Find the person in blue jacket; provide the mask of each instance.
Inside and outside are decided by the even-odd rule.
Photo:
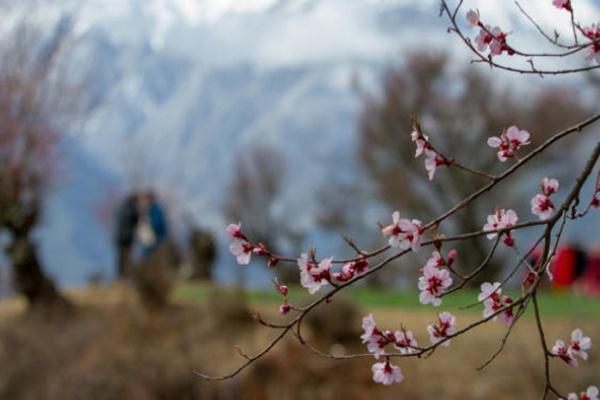
[[[168,232],[165,213],[161,205],[153,192],[147,191],[139,195],[137,204],[139,218],[136,232],[137,236],[137,241],[140,246],[144,257],[148,256],[160,245],[168,238]]]

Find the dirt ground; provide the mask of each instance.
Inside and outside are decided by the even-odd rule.
[[[215,374],[227,372],[244,361],[233,349],[239,344],[247,354],[253,354],[276,333],[256,325],[245,308],[233,300],[215,295],[202,304],[178,302],[161,311],[148,312],[142,308],[133,292],[121,285],[108,288],[84,290],[71,294],[77,305],[76,315],[49,320],[43,316],[24,314],[21,300],[15,299],[0,302],[0,399],[125,399],[142,400],[165,399],[404,399],[539,399],[543,385],[543,366],[536,328],[532,318],[526,316],[514,330],[505,349],[493,364],[481,371],[476,370],[496,349],[505,330],[501,323],[491,324],[454,341],[449,348],[440,349],[427,359],[403,359],[396,362],[404,372],[406,382],[390,387],[382,387],[371,382],[370,366],[374,359],[334,361],[312,354],[290,341],[284,342],[270,354],[237,378],[218,383],[206,382],[192,373],[193,369]],[[340,353],[365,351],[359,342],[361,311],[349,314],[340,322],[340,310],[333,301],[312,323],[311,341],[320,348]],[[565,392],[600,384],[600,354],[593,346],[589,361],[576,369],[556,361],[551,365],[557,386]],[[421,343],[429,342],[425,328],[435,314],[430,307],[422,311],[386,309],[372,310],[379,325],[392,329],[397,328],[400,322],[413,331]],[[600,321],[562,318],[546,318],[547,341],[568,337],[573,327],[578,327],[600,344]],[[274,304],[252,304],[250,308],[259,309],[262,314],[276,318]],[[460,326],[477,318],[477,313],[456,314]],[[335,327],[327,327],[329,320]],[[347,327],[340,331],[339,324]]]

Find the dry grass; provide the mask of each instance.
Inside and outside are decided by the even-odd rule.
[[[543,381],[543,368],[535,325],[530,317],[523,319],[516,328],[505,350],[497,360],[482,372],[475,369],[493,353],[503,333],[501,323],[491,324],[454,342],[449,348],[439,350],[427,360],[413,359],[398,360],[407,379],[403,384],[388,388],[374,385],[370,379],[370,359],[347,361],[330,361],[309,353],[290,342],[285,343],[239,378],[217,384],[205,382],[191,374],[192,368],[214,373],[227,371],[242,361],[231,348],[238,343],[250,354],[267,342],[273,333],[252,323],[242,307],[225,297],[213,296],[203,304],[179,302],[161,313],[144,311],[133,292],[122,286],[69,293],[78,305],[77,315],[57,320],[23,314],[23,305],[15,299],[0,303],[0,398],[5,399],[351,399],[538,399]],[[378,323],[385,327],[396,328],[401,320],[424,343],[429,341],[424,329],[434,314],[431,308],[421,310],[398,310],[385,308],[373,310]],[[589,361],[576,370],[556,362],[552,365],[559,387],[565,390],[575,390],[599,381],[600,360],[593,348]],[[579,326],[594,339],[600,338],[600,326],[597,321],[554,317],[547,320],[548,339],[567,338],[572,327]],[[321,333],[330,330],[321,328],[311,336],[320,348],[363,352],[358,340],[335,344]],[[275,317],[273,303],[256,303],[251,307],[260,309],[263,314]],[[477,318],[476,313],[457,314],[459,324],[463,325]],[[348,321],[350,326],[360,327],[360,320]]]

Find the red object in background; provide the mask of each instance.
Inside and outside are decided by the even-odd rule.
[[[576,265],[578,257],[578,252],[576,248],[568,246],[565,246],[559,250],[552,266],[553,280],[554,287],[568,287],[576,280]]]
[[[586,294],[590,296],[600,296],[600,254],[594,254],[589,258],[587,263],[585,272],[583,276],[583,288]]]

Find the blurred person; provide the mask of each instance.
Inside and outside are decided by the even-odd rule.
[[[137,198],[137,213],[138,217],[136,229],[136,238],[140,246],[142,257],[147,257],[161,244],[167,239],[167,228],[163,208],[157,200],[155,194],[151,191],[147,191],[140,194]]]
[[[118,209],[116,215],[116,235],[117,259],[118,273],[119,277],[125,277],[129,272],[130,256],[134,240],[135,233],[138,223],[137,200],[137,194],[131,194],[126,198]]]

